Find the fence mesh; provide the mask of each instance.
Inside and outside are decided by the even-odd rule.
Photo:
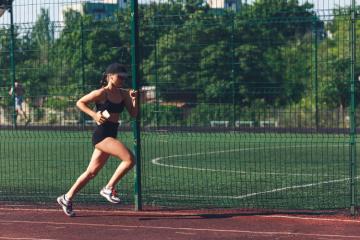
[[[143,204],[159,207],[184,208],[224,208],[309,209],[315,210],[355,207],[359,199],[356,157],[357,95],[351,93],[359,89],[357,53],[359,49],[356,43],[359,33],[358,2],[349,0],[325,1],[289,1],[283,0],[259,1],[139,1],[139,50],[141,101],[141,166]],[[95,125],[92,119],[80,113],[75,104],[79,97],[97,87],[103,71],[110,62],[121,62],[131,68],[130,32],[131,9],[128,1],[114,1],[38,0],[28,1],[14,0],[13,5],[13,25],[9,9],[0,19],[0,82],[1,86],[0,111],[0,201],[51,201],[66,190],[86,168],[92,153],[91,134]],[[98,192],[116,168],[118,160],[112,158],[101,173],[82,191],[77,199],[84,202],[99,202]],[[24,111],[31,120],[30,124],[15,112],[13,96],[8,93],[15,79],[21,82],[25,89]],[[125,112],[120,121],[119,139],[131,149],[133,142],[130,124],[133,120]],[[134,180],[130,173],[118,186],[125,203],[133,203]],[[126,85],[131,86],[131,78]]]

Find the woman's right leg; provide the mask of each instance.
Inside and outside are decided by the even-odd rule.
[[[103,167],[110,155],[95,148],[91,158],[91,160],[88,167],[84,173],[80,175],[76,182],[74,184],[66,194],[66,196],[67,200],[71,200],[79,190],[81,190],[91,179],[95,177],[102,167]]]
[[[115,186],[134,165],[135,161],[134,157],[132,153],[123,143],[116,139],[109,137],[108,137],[96,145],[96,148],[100,150],[118,158],[121,162],[120,164],[111,178],[106,186],[107,188],[111,189],[115,189]]]

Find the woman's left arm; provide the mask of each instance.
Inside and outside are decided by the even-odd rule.
[[[136,117],[138,114],[139,111],[138,94],[139,96],[138,91],[132,90],[132,89],[127,92],[126,91],[124,98],[125,96],[125,105],[127,109],[127,110],[131,116],[132,117]]]

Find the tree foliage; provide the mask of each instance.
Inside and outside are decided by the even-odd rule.
[[[165,101],[176,101],[233,104],[249,108],[257,101],[265,105],[282,107],[303,101],[314,88],[314,54],[318,56],[320,73],[318,77],[320,102],[328,106],[336,107],[349,105],[350,70],[349,33],[349,23],[339,14],[325,25],[314,12],[312,4],[291,0],[257,0],[237,13],[229,10],[219,11],[211,10],[205,1],[193,0],[182,2],[174,0],[169,3],[152,3],[139,6],[140,24],[139,46],[141,70],[141,85],[156,85],[160,98]],[[97,86],[103,72],[108,64],[115,61],[130,65],[130,9],[124,9],[117,12],[110,18],[98,20],[91,16],[70,10],[65,13],[63,26],[60,27],[51,22],[48,11],[42,9],[35,24],[29,30],[21,32],[18,25],[15,29],[15,57],[17,76],[23,80],[31,95],[45,95],[72,94],[84,91],[83,86]],[[0,79],[2,86],[9,87],[9,61],[10,30],[4,26],[0,31]],[[314,52],[314,40],[318,46],[318,52]],[[332,63],[322,64],[330,59]],[[332,36],[326,36],[325,32],[329,32]]]

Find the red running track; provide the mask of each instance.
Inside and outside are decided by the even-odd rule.
[[[6,239],[11,240],[63,240],[113,240],[163,240],[167,239],[178,240],[219,239],[223,240],[230,239],[281,239],[298,239],[302,240],[323,239],[337,239],[360,240],[360,219],[340,214],[336,215],[330,214],[319,215],[303,214],[286,214],[282,213],[268,214],[245,211],[218,212],[200,211],[148,211],[136,212],[129,210],[116,208],[101,210],[103,206],[86,207],[77,209],[77,216],[73,218],[66,217],[56,205],[48,208],[42,208],[38,206],[20,205],[10,205],[0,204],[0,240]]]

